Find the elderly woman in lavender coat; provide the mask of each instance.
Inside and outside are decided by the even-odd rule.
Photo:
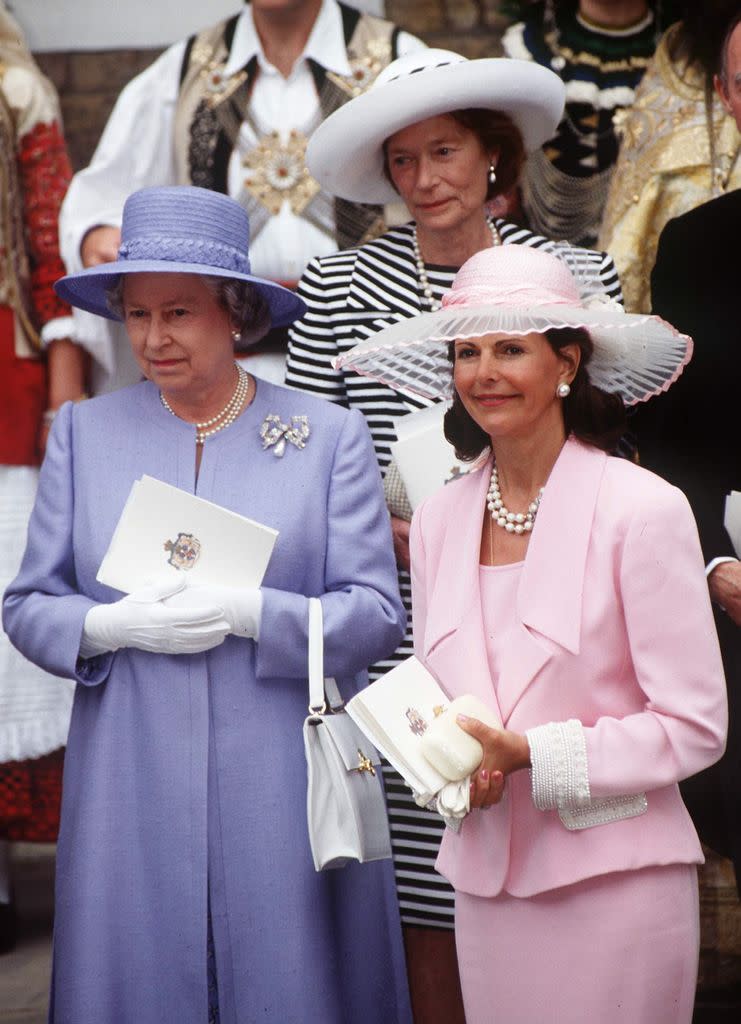
[[[183,1024],[277,1022],[390,1024],[410,1020],[398,915],[388,861],[315,874],[307,838],[302,724],[307,704],[308,595],[322,598],[326,669],[349,694],[366,665],[393,651],[404,630],[388,525],[371,439],[360,415],[253,378],[234,364],[234,345],[299,315],[303,304],[291,293],[249,275],[247,215],[230,199],[204,190],[182,187],[144,190],[128,199],[119,261],[63,279],[57,289],[79,307],[124,319],[145,381],[131,388],[60,410],[52,430],[21,571],[5,597],[4,626],[19,650],[48,671],[78,680],[66,761],[60,838],[50,1020],[66,1024]],[[260,590],[192,587],[177,593],[152,589],[125,597],[96,581],[96,574],[134,480],[146,473],[279,530],[278,539]],[[303,415],[310,431],[302,448],[288,439],[282,458],[262,443],[261,428],[270,414],[286,424]]]

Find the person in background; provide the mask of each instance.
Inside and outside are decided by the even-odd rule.
[[[637,313],[651,310],[650,281],[659,236],[667,221],[741,185],[741,140],[734,121],[717,96],[712,82],[717,70],[721,45],[730,21],[738,12],[738,0],[683,0],[681,21],[670,28],[661,40],[653,60],[640,85],[633,106],[623,121],[620,154],[604,215],[599,244],[612,254],[620,272],[626,308]]]
[[[697,520],[727,680],[729,707],[728,751],[718,764],[684,784],[683,794],[703,842],[735,864],[737,890],[741,893],[741,787],[738,780],[741,755],[741,561],[725,525],[725,497],[732,491],[741,492],[741,464],[738,383],[741,378],[741,339],[738,290],[738,248],[741,237],[741,189],[734,190],[669,221],[660,235],[651,284],[653,311],[695,338],[695,356],[682,377],[667,394],[657,397],[635,421],[642,463],[685,491]],[[733,18],[724,42],[716,83],[721,101],[741,133],[741,11]]]
[[[53,293],[52,283],[63,273],[58,247],[57,224],[60,206],[71,172],[63,136],[56,93],[29,53],[20,29],[0,0],[0,595],[18,571],[48,427],[58,407],[66,400],[79,400],[85,391],[83,355],[70,339],[71,319],[69,307]],[[18,654],[0,630],[0,952],[11,949],[15,941],[16,917],[12,902],[8,839],[55,842],[58,829],[63,753],[69,722],[73,683],[53,678]]]
[[[56,287],[67,300],[97,315],[123,319],[145,381],[80,404],[66,403],[54,421],[19,576],[5,591],[4,625],[13,643],[36,664],[77,681],[67,752],[57,864],[51,1021],[138,1024],[255,1024],[259,1022],[409,1024],[411,1017],[391,865],[383,861],[317,873],[313,865],[306,824],[306,763],[301,736],[307,703],[308,597],[322,599],[325,666],[347,698],[363,683],[366,666],[395,647],[404,631],[388,522],[370,438],[362,417],[253,377],[234,363],[234,341],[255,342],[271,327],[287,323],[304,308],[295,293],[250,273],[248,215],[234,200],[210,190],[177,186],[140,190],[124,206],[120,258],[65,278]],[[96,577],[133,484],[145,473],[278,531],[262,587],[186,584],[187,572],[169,569],[164,553],[156,583],[123,596]]]
[[[662,29],[672,22],[672,4],[642,0],[541,0],[510,5],[520,20],[508,28],[501,42],[508,57],[533,60],[555,71],[566,84],[566,112],[554,136],[531,155],[522,178],[523,206],[527,225],[541,234],[589,246],[596,244],[604,206],[617,159],[619,140],[615,125],[622,112],[633,103],[635,91],[649,63]]]
[[[411,537],[415,652],[452,699],[471,693],[487,705],[502,724],[494,729],[469,716],[457,722],[483,745],[483,758],[470,780],[470,809],[458,831],[446,829],[437,864],[456,891],[456,939],[467,1024],[568,1022],[691,1024],[700,945],[697,864],[703,861],[701,846],[676,783],[715,762],[723,752],[726,727],[725,685],[695,522],[682,492],[631,462],[607,454],[624,428],[624,404],[644,401],[672,384],[691,355],[692,341],[658,318],[633,317],[592,297],[585,303],[565,260],[521,246],[482,250],[464,263],[440,309],[385,330],[342,360],[363,375],[442,397],[453,395],[444,430],[460,457],[476,462],[471,471],[426,499],[415,512]],[[453,378],[437,371],[448,352]]]
[[[387,487],[402,596],[410,613],[408,539],[411,511],[390,459],[390,445],[396,439],[395,419],[429,405],[430,401],[334,367],[333,360],[384,327],[438,306],[459,267],[472,253],[498,246],[547,246],[548,240],[491,213],[488,206],[517,185],[525,156],[553,134],[563,112],[564,87],[554,73],[531,62],[496,59],[468,60],[450,51],[431,49],[399,59],[382,72],[370,90],[334,114],[317,130],[308,152],[310,169],[329,191],[358,202],[383,203],[401,197],[413,220],[364,245],[310,262],[298,288],[309,310],[291,329],[286,380],[291,385],[361,411],[367,418]],[[438,815],[417,806],[399,776],[388,769],[385,775],[389,799],[398,893],[404,924],[411,989],[417,1018],[427,1024],[462,1020],[452,931],[453,893],[433,867],[443,825]],[[621,293],[614,265],[607,254],[580,249],[576,258],[593,269],[614,297]],[[405,639],[395,655],[372,669],[375,676],[412,654],[411,617]]]
[[[189,183],[229,194],[242,204],[250,216],[255,271],[293,288],[310,257],[325,255],[382,230],[382,210],[335,201],[306,172],[304,157],[306,142],[322,119],[365,88],[394,57],[425,45],[391,23],[332,0],[251,0],[238,14],[172,46],[121,92],[89,167],[75,175],[63,207],[60,227],[63,258],[69,272],[117,258],[121,213],[126,195],[140,187]],[[139,379],[124,337],[96,318],[75,312],[77,337],[92,352],[95,393]],[[284,331],[265,338],[250,360],[254,371],[282,383],[286,341]]]

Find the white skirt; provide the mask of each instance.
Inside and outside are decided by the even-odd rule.
[[[0,629],[0,763],[38,758],[65,745],[68,731],[75,683],[48,674],[29,662],[11,645],[5,632]],[[0,602],[8,584],[16,577],[25,549],[27,526],[37,487],[38,470],[32,467],[14,466],[0,466]]]

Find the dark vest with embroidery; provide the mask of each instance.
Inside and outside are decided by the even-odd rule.
[[[179,181],[227,193],[228,165],[242,125],[247,120],[258,136],[258,143],[244,158],[248,167],[259,168],[239,198],[249,210],[253,238],[287,198],[293,211],[334,237],[340,250],[360,244],[383,231],[382,207],[353,203],[327,195],[310,175],[304,164],[305,136],[293,131],[286,147],[275,132],[260,136],[250,114],[250,94],[259,68],[254,55],[240,71],[227,78],[224,74],[239,16],[235,16],[190,38],[184,55],[175,124],[176,161]],[[310,58],[309,64],[318,95],[322,120],[370,85],[380,71],[397,56],[398,29],[391,23],[340,4],[345,42],[352,72],[348,77],[335,75]],[[275,175],[290,179],[290,188]]]

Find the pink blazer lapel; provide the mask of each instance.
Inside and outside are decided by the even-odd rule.
[[[456,498],[446,517],[444,537],[436,574],[436,584],[429,603],[423,644],[424,660],[451,697],[469,693],[477,696],[500,714],[492,685],[485,645],[479,587],[479,558],[482,521],[491,468],[491,459],[484,466],[452,484]]]
[[[566,442],[549,477],[529,544],[518,591],[517,608],[518,627],[511,643],[502,654],[498,684],[498,696],[501,709],[507,719],[540,670],[559,648],[578,655],[580,647],[585,568],[597,498],[606,460],[605,453],[571,439]],[[544,655],[539,665],[538,651]]]
[[[548,637],[573,653],[579,653],[584,573],[598,494],[607,458],[605,453],[571,439],[566,442],[551,472],[538,513],[537,522],[530,541],[518,596],[518,614],[524,624]]]
[[[526,690],[559,647],[576,654],[579,650],[584,572],[596,500],[607,456],[570,439],[564,446],[548,481],[529,546],[518,591],[517,608],[518,623],[509,645],[501,652],[500,673],[495,697],[487,656],[479,586],[479,560],[481,528],[492,462],[455,484],[457,500],[451,505],[436,577],[437,584],[429,602],[423,649],[426,663],[452,696],[471,692],[496,709],[505,723]]]

